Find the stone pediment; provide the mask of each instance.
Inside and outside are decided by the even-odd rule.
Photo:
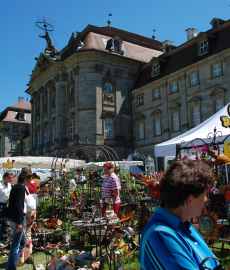
[[[46,56],[45,54],[41,53],[38,60],[30,80],[29,83],[30,84],[38,78],[47,70],[53,65],[54,65],[55,61]]]

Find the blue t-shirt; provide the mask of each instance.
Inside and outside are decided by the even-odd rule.
[[[159,270],[163,269],[170,270],[187,270],[200,269],[199,266],[204,259],[209,256],[215,256],[208,247],[202,236],[199,233],[188,221],[184,223],[169,211],[161,207],[154,207],[154,214],[145,228],[142,234],[140,246],[139,262],[141,266],[141,270],[151,270],[155,269]],[[210,270],[214,268],[220,263],[216,260],[210,258],[203,266],[209,267]]]

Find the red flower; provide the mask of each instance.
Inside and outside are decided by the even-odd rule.
[[[51,223],[47,223],[47,226],[50,227],[51,225]]]
[[[58,224],[55,224],[55,227],[58,228]]]
[[[54,218],[52,218],[51,222],[56,222],[56,219]]]

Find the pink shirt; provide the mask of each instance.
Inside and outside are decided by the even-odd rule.
[[[106,176],[101,187],[102,194],[102,198],[105,198],[108,203],[111,199],[111,192],[109,191],[114,190],[112,191],[118,190],[118,195],[115,201],[115,204],[117,204],[121,202],[119,194],[120,185],[120,181],[116,174],[112,173],[110,177]]]

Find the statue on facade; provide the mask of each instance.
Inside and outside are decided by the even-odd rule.
[[[56,53],[57,52],[57,48],[56,50],[55,46],[52,45],[52,42],[49,35],[47,31],[45,31],[46,34],[42,36],[38,36],[41,38],[44,38],[46,40],[47,44],[45,52],[46,51],[52,51]]]

